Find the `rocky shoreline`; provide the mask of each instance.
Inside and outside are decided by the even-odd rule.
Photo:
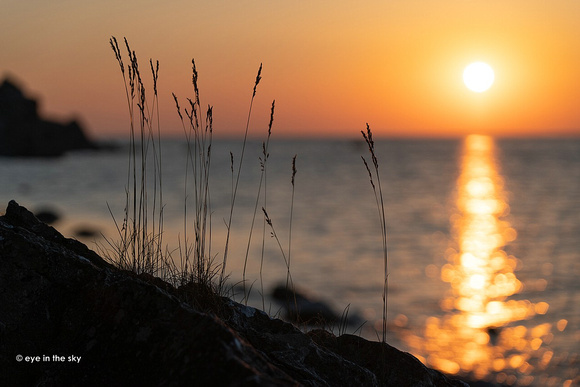
[[[270,317],[258,310],[215,295],[198,299],[199,290],[194,284],[184,289],[175,289],[169,284],[146,275],[138,275],[115,268],[78,241],[65,238],[53,228],[41,222],[28,210],[11,201],[0,221],[0,367],[0,385],[83,386],[110,385],[176,386],[187,385],[260,386],[376,386],[468,386],[464,382],[450,379],[439,372],[425,367],[418,359],[389,345],[346,334],[338,337],[323,330],[303,332],[291,324]]]

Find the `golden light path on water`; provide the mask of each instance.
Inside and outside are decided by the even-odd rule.
[[[510,212],[503,186],[503,180],[497,170],[493,138],[473,135],[465,139],[461,167],[461,174],[457,182],[456,212],[450,217],[454,242],[447,254],[448,263],[441,268],[441,279],[450,284],[451,289],[440,305],[445,313],[442,318],[432,317],[428,318],[422,337],[410,334],[404,339],[416,355],[428,365],[450,374],[470,375],[478,379],[488,379],[507,384],[527,385],[538,383],[537,377],[531,375],[534,370],[539,372],[548,366],[553,354],[550,350],[541,348],[544,342],[551,340],[551,324],[544,324],[529,328],[516,323],[538,314],[546,314],[549,305],[544,302],[533,303],[527,300],[515,300],[509,298],[522,290],[522,285],[514,273],[519,260],[503,251],[505,245],[516,238],[517,233],[504,218]]]

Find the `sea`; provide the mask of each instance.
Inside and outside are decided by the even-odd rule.
[[[265,158],[263,141],[250,139],[242,151],[243,140],[213,140],[209,170],[209,201],[207,223],[208,253],[221,272],[229,224],[228,254],[224,271],[236,300],[261,309],[278,318],[284,315],[282,308],[271,296],[272,289],[289,281],[300,292],[331,307],[344,322],[327,328],[381,341],[384,314],[387,321],[386,342],[416,356],[429,366],[455,376],[500,385],[535,386],[571,386],[580,383],[580,140],[576,138],[556,139],[499,139],[474,135],[454,140],[386,139],[374,140],[378,174],[364,139],[270,140]],[[0,204],[13,199],[33,212],[52,211],[60,218],[52,225],[66,236],[78,239],[97,251],[106,251],[120,237],[117,228],[122,222],[127,196],[133,184],[129,144],[119,140],[115,148],[97,152],[73,152],[55,159],[0,158]],[[185,140],[165,138],[155,150],[162,155],[159,159],[148,149],[146,173],[150,225],[163,208],[163,249],[179,264],[185,246],[192,243],[195,193],[191,162]],[[160,173],[155,174],[152,165],[160,161]],[[386,255],[384,245],[383,220],[386,227]],[[386,314],[383,307],[386,281]],[[137,155],[137,170],[142,165]]]

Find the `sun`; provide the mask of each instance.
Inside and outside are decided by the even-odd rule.
[[[473,62],[467,66],[464,70],[463,75],[463,79],[466,87],[472,91],[479,93],[483,92],[487,90],[492,86],[494,82],[495,76],[494,72],[491,66],[486,63],[482,62]]]

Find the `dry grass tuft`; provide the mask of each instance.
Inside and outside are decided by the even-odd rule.
[[[140,72],[136,55],[130,48],[125,38],[125,45],[130,63],[125,67],[117,40],[113,36],[110,43],[121,70],[124,84],[130,119],[129,158],[124,212],[122,221],[118,223],[110,209],[119,237],[119,241],[106,240],[114,252],[112,258],[120,268],[130,270],[138,274],[144,273],[165,278],[171,277],[175,271],[168,256],[163,252],[163,205],[159,116],[157,86],[159,63],[154,66],[150,59],[153,87],[152,106],[147,105],[146,90]],[[153,154],[153,163],[148,162],[150,154]]]
[[[196,64],[192,59],[192,81],[194,96],[187,99],[187,106],[183,109],[176,94],[172,94],[182,126],[187,146],[184,181],[183,234],[178,244],[179,265],[175,263],[167,248],[163,251],[163,204],[159,115],[157,86],[159,74],[159,62],[150,61],[153,94],[152,98],[147,95],[136,54],[125,39],[126,56],[129,64],[125,66],[124,57],[116,38],[112,36],[110,44],[120,68],[124,83],[130,123],[128,172],[123,220],[118,222],[109,207],[118,232],[118,241],[107,240],[109,248],[105,255],[119,267],[136,273],[159,277],[180,289],[192,288],[206,290],[217,295],[225,293],[226,269],[232,220],[245,152],[253,104],[262,72],[261,63],[253,87],[237,173],[234,173],[234,156],[231,152],[232,190],[229,219],[226,223],[227,233],[222,264],[216,264],[211,248],[211,210],[210,177],[213,128],[213,108],[208,106],[204,117],[201,106]],[[274,101],[271,110],[267,139],[263,146],[262,172],[265,180],[269,141],[274,117]],[[260,183],[258,199],[262,188]]]
[[[177,266],[169,250],[163,247],[163,192],[161,138],[157,84],[159,75],[159,62],[150,61],[153,95],[148,95],[140,72],[136,54],[124,39],[128,66],[124,62],[116,37],[111,37],[110,44],[120,68],[125,90],[130,122],[128,167],[123,218],[119,223],[110,209],[118,234],[118,241],[107,240],[110,248],[103,255],[123,269],[148,278],[158,277],[174,286],[183,298],[211,311],[212,305],[220,304],[219,297],[226,292],[225,285],[231,226],[244,158],[253,106],[262,72],[262,63],[259,68],[252,91],[239,162],[235,169],[234,154],[230,151],[232,190],[229,217],[226,223],[226,239],[221,265],[215,262],[216,255],[212,252],[210,172],[213,131],[213,108],[208,106],[203,117],[198,86],[198,74],[195,61],[192,60],[193,99],[187,98],[186,108],[182,109],[177,96],[173,94],[177,112],[181,122],[187,146],[184,180],[183,234],[177,249],[180,260]],[[260,162],[261,174],[244,262],[242,282],[246,304],[252,287],[247,287],[246,271],[255,220],[261,197],[263,214],[262,243],[260,266],[260,288],[263,310],[265,310],[263,276],[265,235],[268,228],[279,249],[286,267],[286,290],[295,294],[291,271],[292,229],[295,193],[296,155],[292,158],[291,181],[292,188],[287,250],[283,248],[267,209],[267,169],[275,106],[273,100],[266,139],[262,144]],[[368,124],[362,134],[371,155],[371,165],[362,157],[373,190],[380,219],[384,258],[383,311],[382,341],[387,342],[388,259],[385,211],[377,157],[372,132]],[[339,334],[346,331],[349,307],[346,307],[338,327]],[[294,295],[295,310],[298,309]]]

